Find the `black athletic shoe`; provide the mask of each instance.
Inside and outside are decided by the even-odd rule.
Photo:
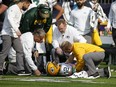
[[[88,79],[95,79],[100,77],[99,73],[97,72],[93,74],[88,77]]]
[[[107,78],[110,78],[111,76],[111,71],[109,66],[104,68],[104,73]]]
[[[20,76],[28,76],[32,74],[30,73],[25,73],[25,71],[19,71],[17,75]]]

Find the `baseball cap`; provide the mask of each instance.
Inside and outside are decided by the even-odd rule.
[[[50,15],[50,8],[45,4],[40,4],[38,8],[39,13],[41,17],[46,18],[48,18]]]
[[[48,14],[49,12],[49,10],[45,8],[42,8],[40,11],[44,14]]]

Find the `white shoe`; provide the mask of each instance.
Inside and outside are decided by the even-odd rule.
[[[77,72],[70,76],[67,77],[71,78],[87,78],[88,76],[87,72],[86,71],[83,71],[79,72],[77,74]]]
[[[96,79],[100,77],[101,76],[95,76],[97,77],[91,76],[90,76],[85,79]]]
[[[66,77],[70,78],[78,78],[78,77],[77,73],[72,74],[74,75],[68,76]]]

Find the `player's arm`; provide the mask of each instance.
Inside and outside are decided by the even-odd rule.
[[[55,4],[53,8],[57,10],[58,12],[58,13],[55,18],[56,20],[56,21],[63,15],[64,11],[64,9],[58,4],[56,4],[56,6]]]
[[[68,59],[67,59],[65,63],[72,63],[74,59],[74,54],[71,54]]]

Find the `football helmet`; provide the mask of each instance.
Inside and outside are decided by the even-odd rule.
[[[60,69],[60,68],[59,64],[55,65],[54,63],[50,62],[49,61],[46,65],[46,70],[47,74],[54,76],[56,76],[58,73]]]
[[[72,75],[75,71],[75,70],[72,64],[59,63],[60,67],[59,75],[66,76]]]

